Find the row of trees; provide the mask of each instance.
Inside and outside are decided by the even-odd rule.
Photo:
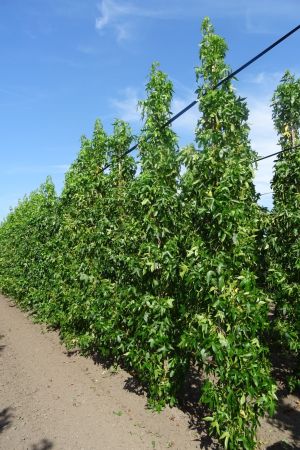
[[[67,173],[62,194],[57,196],[50,178],[36,191],[24,198],[2,223],[0,229],[0,290],[17,300],[21,307],[34,311],[38,319],[59,328],[66,343],[71,346],[79,346],[84,353],[94,351],[123,363],[147,386],[150,405],[160,408],[167,402],[172,405],[177,402],[190,366],[196,367],[204,381],[199,397],[211,413],[206,419],[214,433],[228,449],[255,449],[255,433],[261,416],[275,407],[276,389],[271,374],[267,335],[295,355],[299,355],[300,309],[299,303],[300,248],[298,236],[300,229],[300,150],[282,153],[276,164],[273,182],[274,210],[268,214],[258,206],[253,179],[256,155],[249,142],[248,110],[245,101],[237,95],[229,81],[216,90],[212,87],[230,71],[225,61],[227,46],[206,18],[202,25],[203,38],[200,47],[200,65],[196,70],[200,116],[195,137],[197,148],[192,146],[179,150],[177,137],[170,126],[161,127],[171,116],[173,85],[155,63],[152,67],[146,88],[147,98],[139,103],[144,124],[139,139],[140,169],[137,174],[135,159],[123,155],[133,142],[133,135],[128,124],[120,120],[115,121],[113,135],[107,136],[100,122],[96,121],[92,139],[82,138],[80,153]],[[287,72],[273,96],[273,116],[282,149],[299,144],[300,114],[300,82]],[[298,379],[295,375],[292,381],[295,387]],[[270,310],[275,320],[270,321]]]

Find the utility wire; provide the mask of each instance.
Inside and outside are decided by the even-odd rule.
[[[270,192],[261,193],[258,195],[262,196],[271,194],[275,193],[272,191],[268,191]]]
[[[294,28],[274,42],[269,46],[248,61],[222,79],[215,85],[210,89],[215,90],[222,85],[233,78],[239,73],[255,62],[278,45],[289,37],[294,33],[300,29],[300,24]],[[192,102],[176,114],[169,119],[166,123],[162,124],[162,129],[166,127],[172,123],[194,106],[198,103],[198,100],[195,100]],[[120,156],[119,160],[123,159],[127,155],[138,148],[139,143],[138,142],[131,147]],[[102,169],[102,172],[109,168],[111,166],[111,162]],[[203,96],[206,95],[207,91],[203,91]]]
[[[285,152],[294,150],[295,149],[300,148],[300,144],[293,147],[289,147],[287,148],[274,153],[261,157],[255,160],[255,162],[259,162],[260,161],[268,158]]]

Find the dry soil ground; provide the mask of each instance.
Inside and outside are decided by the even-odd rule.
[[[75,353],[68,353],[60,341],[57,333],[47,331],[40,325],[34,324],[28,315],[17,308],[12,301],[0,295],[0,450],[71,450],[164,449],[168,448],[184,450],[218,448],[206,437],[205,422],[196,419],[198,412],[194,402],[188,399],[181,408],[167,408],[160,414],[146,410],[146,396],[141,393],[135,380],[127,373],[120,369],[116,373],[89,358],[85,358]],[[280,398],[280,412],[273,420],[264,419],[259,435],[262,449],[275,450],[300,448],[300,403],[298,397],[290,396]]]

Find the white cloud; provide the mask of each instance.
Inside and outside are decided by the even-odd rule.
[[[251,2],[247,2],[244,15],[245,23],[245,28],[248,33],[255,34],[273,34],[277,27],[277,26],[282,24],[284,20],[294,24],[294,18],[298,16],[300,12],[300,2],[293,0],[266,0],[262,2],[261,0],[252,0]]]
[[[96,49],[92,46],[86,45],[79,44],[81,45],[78,45],[77,50],[81,53],[87,55],[92,55],[96,53]]]
[[[118,0],[103,0],[98,7],[100,14],[96,19],[95,25],[97,30],[103,30],[110,25],[113,28],[119,40],[127,39],[130,35],[127,28],[129,24],[138,19],[154,19],[167,20],[199,17],[200,19],[207,15],[214,17],[238,17],[244,22],[246,31],[250,33],[274,33],[274,20],[291,20],[300,13],[300,2],[295,2],[295,0],[287,0],[283,3],[282,0],[265,0],[265,3],[260,0],[253,0],[249,2],[238,0],[214,0],[213,2],[210,0],[187,0],[185,3],[180,0],[152,0],[150,8],[145,1],[143,5],[139,2],[133,0],[125,2]]]
[[[133,123],[137,123],[141,124],[141,115],[138,109],[138,102],[141,97],[138,89],[132,87],[128,87],[120,92],[120,97],[111,99],[110,103],[115,113],[115,115],[123,120]],[[173,128],[176,133],[178,133],[179,137],[190,142],[194,140],[194,133],[197,122],[199,118],[199,112],[196,105],[176,120],[173,124]],[[173,116],[176,114],[185,107],[195,98],[195,94],[191,94],[191,91],[185,88],[187,95],[183,97],[175,96],[171,107]]]
[[[101,30],[109,24],[114,24],[112,25],[120,24],[120,21],[127,17],[154,18],[160,18],[169,19],[174,16],[174,8],[170,8],[170,6],[166,8],[154,7],[154,5],[150,8],[146,8],[132,3],[126,2],[119,2],[112,0],[102,0],[101,4],[99,5],[100,15],[96,20],[96,28]]]
[[[197,105],[196,105],[190,109],[177,119],[173,124],[174,131],[176,131],[181,138],[184,134],[184,140],[186,140],[185,138],[189,138],[189,142],[193,142],[194,138],[195,129],[200,115]],[[190,104],[193,99],[190,98],[186,99],[180,98],[175,96],[172,106],[172,110],[175,115],[189,104]]]
[[[274,86],[278,84],[283,75],[281,72],[273,72],[269,73],[265,72],[260,72],[254,76],[251,77],[250,82],[261,86],[268,87],[270,90],[270,85]]]
[[[78,61],[56,55],[52,54],[54,55],[44,55],[41,59],[42,62],[48,64],[52,64],[57,65],[68,66],[72,68],[80,68],[84,66],[79,62]]]
[[[129,122],[133,122],[135,123],[140,121],[140,114],[137,107],[139,98],[138,95],[138,90],[132,87],[128,87],[120,92],[122,98],[115,98],[111,99],[110,103],[114,110],[117,117]]]
[[[21,193],[13,192],[8,192],[10,193],[0,194],[0,223],[4,220],[10,211],[13,207],[17,206],[19,199],[23,197],[24,196],[19,194]]]
[[[118,42],[124,41],[130,37],[129,29],[129,25],[124,19],[129,16],[135,13],[136,8],[135,8],[129,4],[119,4],[112,0],[102,0],[102,3],[99,5],[100,15],[96,20],[95,25],[97,30],[104,30],[109,24],[114,29]]]
[[[249,117],[250,131],[250,136],[252,147],[258,154],[260,157],[268,155],[280,150],[277,144],[278,139],[273,126],[271,107],[269,105],[271,95],[265,95],[258,100],[257,97],[249,96],[247,101],[250,113]],[[258,162],[258,166],[255,178],[255,184],[258,193],[264,194],[271,191],[270,183],[273,176],[273,167],[275,157],[271,157]],[[260,203],[265,206],[271,207],[272,203],[272,195],[268,195],[262,196]]]
[[[2,167],[0,172],[4,175],[30,174],[42,174],[51,175],[64,173],[68,170],[69,166],[68,164],[58,164],[56,165],[28,165],[20,166]]]
[[[96,23],[95,24],[96,28],[100,30],[104,28],[109,22],[111,19],[113,15],[112,11],[110,10],[108,6],[107,1],[102,1],[101,5],[99,5],[101,16],[96,19]]]
[[[75,0],[60,0],[59,2],[55,2],[51,0],[49,4],[54,13],[59,16],[64,17],[68,19],[75,19],[79,18],[81,19],[89,14],[90,6],[89,1]],[[34,14],[37,11],[34,9]]]
[[[70,165],[68,164],[61,164],[57,165],[49,166],[50,170],[51,168],[53,169],[53,173],[64,173],[69,169]]]
[[[125,23],[126,24],[120,24],[116,25],[116,32],[117,40],[119,43],[121,42],[129,39],[131,34],[130,33],[130,29],[129,24]]]

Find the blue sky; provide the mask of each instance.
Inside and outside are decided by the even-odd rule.
[[[144,87],[151,63],[156,60],[173,81],[175,90],[173,108],[174,113],[194,99],[195,83],[194,68],[198,63],[198,49],[201,21],[206,15],[211,18],[217,32],[226,38],[229,48],[227,61],[234,69],[299,23],[300,11],[300,0],[184,0],[125,0],[0,0],[0,46],[1,56],[0,89],[1,156],[0,169],[0,220],[8,213],[10,206],[15,206],[18,200],[41,184],[51,174],[59,192],[63,184],[64,174],[79,150],[81,134],[90,136],[96,117],[100,118],[109,133],[115,117],[128,120],[136,133],[140,125],[136,107],[137,100],[144,97]],[[300,76],[299,45],[300,47],[300,31],[258,62],[240,74],[236,87],[240,94],[247,97],[250,111],[251,137],[253,148],[263,155],[276,151],[276,137],[272,124],[269,105],[273,90],[287,68]],[[183,144],[192,142],[198,113],[197,106],[174,124]],[[258,192],[270,192],[269,182],[272,174],[272,159],[259,164],[256,182]],[[271,194],[262,197],[262,204],[271,205]]]

